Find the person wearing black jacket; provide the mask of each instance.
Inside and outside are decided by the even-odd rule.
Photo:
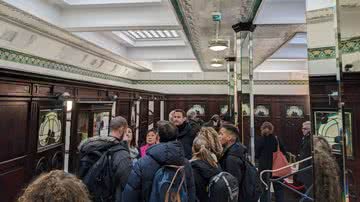
[[[220,158],[219,162],[223,170],[233,175],[238,180],[239,184],[239,189],[242,185],[241,182],[242,182],[245,166],[243,159],[245,159],[247,150],[246,147],[239,142],[237,142],[239,135],[238,129],[232,125],[225,124],[221,126],[219,133],[219,137],[220,141],[224,148],[223,156]],[[242,201],[241,193],[239,193],[239,200],[237,201]]]
[[[121,202],[121,196],[123,189],[125,186],[132,167],[132,162],[129,154],[129,150],[126,141],[122,141],[123,137],[127,130],[128,125],[126,119],[120,116],[119,116],[112,119],[110,123],[111,132],[111,136],[95,136],[91,138],[87,139],[80,143],[79,147],[80,155],[86,154],[90,151],[98,151],[104,148],[110,149],[114,147],[122,148],[118,151],[112,154],[112,170],[114,177],[114,188],[115,192],[111,201]],[[80,161],[79,176],[81,178],[86,175],[87,169],[83,168]]]
[[[311,131],[311,121],[307,121],[302,124],[302,131],[303,135],[302,142],[301,142],[299,155],[297,161],[300,161],[309,157],[312,155],[311,138],[312,138]],[[313,180],[312,169],[311,169],[304,172],[297,174],[297,180],[304,184],[307,190],[313,183]],[[307,167],[312,165],[312,160],[309,160],[299,164],[299,170]]]
[[[205,202],[209,201],[208,186],[211,178],[218,174],[222,171],[218,164],[217,157],[221,154],[222,148],[218,136],[217,132],[212,128],[208,127],[202,127],[198,135],[194,140],[192,149],[193,153],[193,156],[191,160],[191,164],[193,171],[195,181],[196,193],[197,200],[201,202]],[[224,201],[227,201],[226,197],[224,195]]]
[[[182,143],[184,150],[186,159],[191,159],[192,155],[192,144],[197,132],[186,119],[185,113],[183,110],[179,109],[175,109],[173,115],[172,119],[172,123],[178,128],[178,133],[177,140],[178,140]]]
[[[195,202],[195,189],[193,173],[189,161],[185,157],[182,144],[178,141],[176,141],[177,133],[176,126],[167,121],[159,121],[157,124],[157,133],[160,138],[160,143],[149,147],[145,156],[141,158],[135,163],[123,192],[122,199],[125,202],[146,202],[150,201],[151,192],[152,191],[153,179],[157,171],[163,166],[168,165],[185,166],[186,184],[189,202]],[[151,199],[153,202],[160,199]]]
[[[272,170],[273,158],[273,152],[277,151],[278,143],[278,141],[280,145],[280,149],[283,154],[286,155],[286,151],[280,139],[277,140],[277,136],[273,135],[274,130],[274,126],[269,122],[264,122],[261,126],[261,137],[257,139],[256,145],[255,148],[255,155],[257,160],[258,158],[259,165],[258,170],[259,168],[259,173],[264,170]],[[278,183],[273,183],[275,194],[276,202],[284,202],[284,194],[282,185]],[[271,201],[267,201],[266,194],[264,193],[259,201],[264,202],[269,202]]]

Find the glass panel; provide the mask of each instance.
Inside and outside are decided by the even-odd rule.
[[[40,110],[39,115],[39,121],[38,142],[38,150],[40,150],[52,145],[57,144],[62,142],[62,115],[63,111],[60,109],[50,109],[48,110]]]
[[[110,116],[110,112],[96,112],[95,114],[94,112],[93,130],[93,136],[108,136],[109,132],[109,126]]]
[[[88,138],[89,137],[88,133],[89,127],[89,112],[79,112],[78,116],[77,129],[77,133],[81,140],[81,141]]]
[[[340,120],[336,111],[314,111],[315,135],[323,136],[329,143],[332,149],[332,152],[337,155],[341,154],[342,150],[342,141],[341,137],[338,132],[339,130],[339,124]],[[350,124],[352,119],[352,114],[349,112],[345,112],[346,125],[345,129],[346,139],[346,153],[348,157],[353,157],[352,136],[352,125]]]

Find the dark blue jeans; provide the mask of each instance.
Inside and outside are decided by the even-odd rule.
[[[275,201],[278,202],[284,202],[284,188],[283,186],[276,182],[273,183],[273,184],[275,195]],[[263,194],[260,199],[260,202],[271,202],[271,198],[270,196],[270,201],[267,200],[267,192],[263,193]],[[280,181],[283,182],[283,181],[284,180]],[[270,190],[271,189],[267,190],[270,191]]]

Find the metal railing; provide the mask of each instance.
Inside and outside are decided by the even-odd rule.
[[[284,169],[298,165],[307,161],[312,160],[312,157],[308,157],[300,161],[290,164],[287,166],[274,170],[263,170],[260,174],[260,179],[261,181],[265,186],[267,196],[267,201],[271,201],[271,198],[270,183],[277,183],[286,188],[301,196],[301,198],[300,202],[302,202],[306,200],[309,201],[314,201],[314,199],[308,195],[312,194],[311,193],[313,185],[312,184],[309,188],[308,186],[307,189],[304,193],[299,191],[292,187],[291,187],[283,182],[283,180],[289,177],[299,173],[305,172],[311,169],[312,169],[312,165],[306,167],[291,173],[285,176],[284,176],[277,178],[270,178],[271,174],[274,172],[280,171]],[[265,175],[266,179],[264,181],[263,176]]]

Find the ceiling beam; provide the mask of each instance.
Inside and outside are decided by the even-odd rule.
[[[69,7],[69,6],[76,7],[90,7],[109,6],[118,6],[116,7],[123,6],[132,6],[134,5],[139,6],[150,5],[159,4],[163,1],[161,0],[62,0],[59,2],[62,2],[62,5]],[[60,0],[49,0],[52,1],[58,1]]]
[[[144,30],[164,29],[171,30],[180,30],[181,28],[172,10],[167,7],[169,6],[161,4],[163,5],[152,6],[141,6],[119,7],[116,8],[112,7],[88,8],[68,8],[63,10],[62,17],[62,27],[70,31],[75,32],[98,31],[114,31],[137,30],[135,29]]]

